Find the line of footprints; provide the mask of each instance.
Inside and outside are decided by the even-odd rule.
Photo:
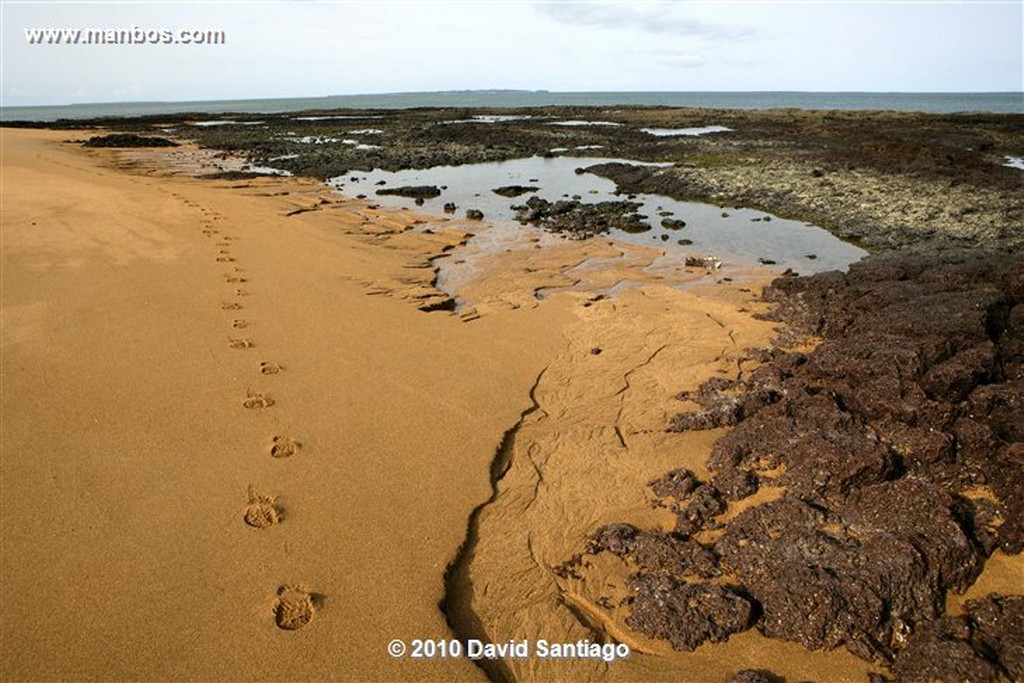
[[[221,301],[221,309],[233,313],[245,310],[241,300],[252,294],[245,286],[248,280],[243,274],[247,271],[237,263],[231,248],[237,237],[224,234],[214,226],[224,217],[180,195],[173,195],[190,207],[203,213],[201,232],[212,240],[216,250],[215,261],[232,269],[223,275],[225,283],[234,290],[234,299]],[[279,629],[290,631],[301,629],[311,621],[316,611],[319,596],[298,585],[280,585],[273,600],[272,610],[275,623]],[[247,502],[242,515],[242,522],[256,530],[266,529],[281,522],[282,511],[274,497],[259,492],[254,485],[249,485]],[[281,459],[290,458],[299,452],[301,445],[287,436],[274,435],[268,450],[270,457]],[[247,350],[256,346],[250,338],[232,336],[254,325],[251,320],[233,317],[230,324],[233,333],[226,338],[230,349]],[[269,395],[248,389],[240,404],[246,410],[262,410],[272,407],[275,402]],[[283,371],[281,364],[269,361],[260,361],[258,369],[261,376],[273,376]]]

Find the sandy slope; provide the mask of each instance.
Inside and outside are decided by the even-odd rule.
[[[413,663],[384,654],[389,638],[442,637],[448,633],[440,610],[443,571],[463,539],[470,510],[489,495],[488,468],[501,435],[529,404],[528,389],[561,340],[560,329],[570,317],[564,304],[497,313],[468,325],[447,314],[426,314],[396,297],[368,296],[366,282],[394,282],[436,245],[414,244],[384,249],[348,234],[365,221],[352,210],[282,216],[294,207],[296,194],[255,198],[208,182],[129,175],[107,167],[108,151],[91,155],[59,142],[69,134],[3,130],[3,265],[2,673],[4,679],[33,678],[480,678],[478,670],[465,660]],[[295,584],[312,594],[316,612],[308,626],[290,633],[274,627],[274,608],[279,587]],[[281,523],[256,530],[242,522],[251,487],[278,500]],[[270,457],[275,435],[302,444],[291,458]],[[261,374],[263,361],[281,366],[277,374]],[[250,339],[252,348],[232,349],[232,339]]]

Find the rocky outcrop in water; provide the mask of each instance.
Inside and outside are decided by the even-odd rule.
[[[535,192],[539,190],[539,188],[535,186],[510,185],[492,189],[494,193],[504,197],[513,198],[529,193]]]
[[[419,186],[406,186],[391,188],[384,188],[376,190],[375,194],[380,195],[391,195],[417,199],[428,199],[437,197],[441,195],[441,191],[438,187],[430,185],[421,185]]]
[[[512,207],[516,212],[516,219],[523,224],[530,224],[577,239],[584,239],[609,232],[613,228],[632,233],[645,232],[652,228],[645,220],[645,216],[635,213],[642,206],[639,202],[621,201],[610,201],[595,203],[585,203],[577,199],[552,202],[538,197],[530,197],[525,204]]]

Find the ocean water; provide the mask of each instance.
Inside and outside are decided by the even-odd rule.
[[[1024,92],[958,93],[692,92],[562,92],[498,90],[335,96],[310,98],[167,102],[139,102],[7,107],[0,108],[0,121],[35,121],[50,122],[62,119],[82,119],[104,117],[127,117],[183,113],[221,114],[226,113],[264,113],[340,109],[400,109],[422,107],[508,108],[559,105],[592,106],[623,106],[636,105],[736,109],[796,108],[800,109],[916,111],[938,113],[967,112],[1024,113]]]

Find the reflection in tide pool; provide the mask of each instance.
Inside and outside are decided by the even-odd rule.
[[[383,204],[405,207],[441,216],[445,203],[457,204],[457,217],[464,216],[467,209],[481,209],[488,223],[514,221],[513,205],[523,204],[531,195],[552,201],[574,197],[588,203],[625,199],[610,180],[575,170],[599,163],[625,160],[564,157],[534,157],[503,162],[439,167],[422,170],[356,172],[331,180],[333,185],[349,196],[364,194]],[[642,204],[639,212],[653,228],[637,235],[614,230],[610,236],[617,240],[665,250],[666,262],[680,262],[685,255],[716,255],[728,266],[755,266],[767,263],[780,271],[789,268],[802,274],[844,268],[866,255],[865,251],[841,240],[825,230],[802,222],[783,219],[757,211],[675,200],[661,195],[638,195],[632,200]],[[376,189],[432,184],[442,190],[439,197],[428,199],[418,208],[413,200],[394,196],[375,196]],[[497,195],[491,190],[508,185],[519,185],[539,188],[512,199]],[[661,225],[664,219],[682,220],[686,227],[672,230]],[[488,228],[483,225],[476,231],[481,239]],[[509,227],[504,227],[501,234],[509,233]]]

